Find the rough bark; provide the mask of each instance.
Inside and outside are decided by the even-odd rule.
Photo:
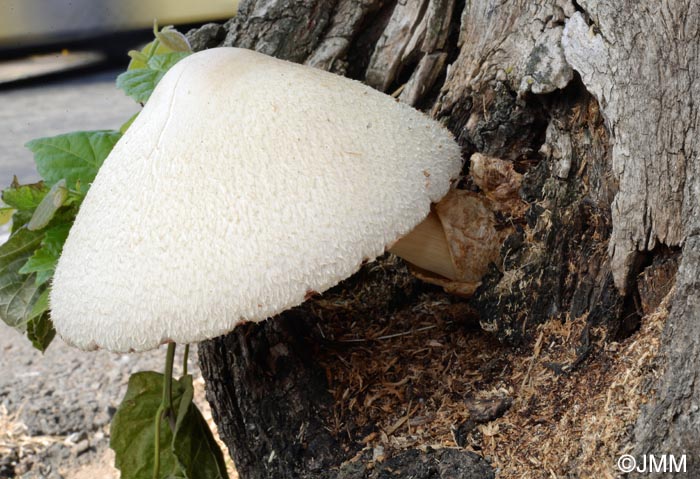
[[[613,230],[610,249],[616,285],[624,290],[634,278],[640,255],[661,245],[684,248],[677,280],[677,291],[665,333],[665,348],[658,365],[666,371],[656,389],[656,400],[644,409],[636,428],[633,443],[637,454],[687,454],[690,471],[697,471],[700,454],[700,393],[699,296],[698,227],[700,223],[700,182],[698,174],[699,122],[697,99],[700,94],[700,5],[692,1],[636,2],[582,2],[583,12],[577,12],[567,23],[563,44],[568,61],[581,75],[586,86],[597,98],[612,138],[613,170],[619,182],[619,191],[613,203]]]
[[[563,41],[567,59],[581,75],[587,88],[598,100],[612,138],[613,171],[619,182],[619,192],[613,204],[613,231],[610,248],[616,285],[622,290],[626,289],[631,275],[637,268],[639,252],[652,251],[657,245],[679,246],[685,237],[683,218],[684,185],[687,177],[687,164],[693,158],[697,120],[692,100],[700,87],[700,81],[697,77],[699,7],[696,2],[679,1],[638,3],[600,2],[582,2],[583,12],[578,12],[568,20]]]
[[[354,77],[430,112],[452,130],[463,148],[466,164],[460,188],[485,196],[507,234],[498,260],[469,304],[477,311],[481,326],[506,344],[531,345],[536,326],[546,320],[583,318],[589,326],[603,327],[610,342],[634,333],[642,317],[655,309],[675,282],[676,289],[657,367],[665,371],[659,383],[648,386],[653,399],[642,411],[633,434],[626,437],[636,454],[688,453],[689,469],[700,454],[700,377],[700,283],[700,165],[697,146],[700,42],[700,6],[691,0],[603,2],[559,0],[527,1],[387,0],[253,0],[242,2],[240,15],[222,27],[211,26],[188,34],[200,49],[224,44],[240,46]],[[331,378],[318,359],[339,346],[323,336],[324,315],[332,298],[353,297],[348,322],[363,328],[362,322],[431,308],[438,302],[460,302],[431,287],[422,286],[393,261],[365,268],[355,278],[316,301],[259,325],[248,325],[202,345],[199,355],[215,417],[243,477],[385,477],[391,468],[416,477],[488,477],[488,466],[470,453],[410,449],[395,456],[397,463],[376,462],[361,440],[369,432],[346,425],[344,432],[332,429],[335,399],[328,391]],[[470,176],[472,154],[475,162],[494,157],[522,176],[519,197],[509,206],[488,192],[483,179]],[[591,351],[587,333],[581,337],[580,357],[569,367],[579,367]]]
[[[237,468],[243,477],[287,477],[291,468],[304,469],[319,474],[336,463],[336,457],[343,454],[338,442],[324,427],[322,417],[327,417],[332,404],[323,372],[312,363],[312,353],[314,349],[313,335],[303,315],[291,313],[258,327],[251,325],[242,326],[237,334],[228,336],[222,341],[210,341],[202,345],[205,352],[200,354],[201,358],[215,358],[215,361],[203,359],[201,363],[205,376],[220,378],[211,384],[208,393],[216,398],[219,429],[229,438],[228,443]],[[228,366],[224,369],[219,368],[220,361]],[[291,431],[294,439],[290,440]]]

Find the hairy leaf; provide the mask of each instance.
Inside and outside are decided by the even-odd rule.
[[[166,26],[159,32],[157,22],[154,22],[153,31],[156,38],[147,44],[139,51],[133,50],[127,53],[132,59],[128,66],[127,71],[144,68],[147,68],[148,60],[155,55],[165,54],[175,52],[191,52],[192,50],[186,37],[171,26]]]
[[[148,55],[143,51],[133,50],[128,51],[128,55],[131,59],[126,71],[135,69],[144,68],[147,66],[148,59]],[[148,48],[149,50],[153,48],[153,42],[149,42],[144,49]]]
[[[121,74],[117,78],[116,83],[117,87],[121,89],[129,96],[139,103],[145,103],[149,99],[152,92],[162,76],[161,72],[147,68],[141,68],[139,69],[131,70]]]
[[[36,284],[34,274],[26,275],[19,273],[20,269],[39,246],[44,236],[44,232],[35,232],[22,228],[14,233],[7,242],[0,246],[0,317],[4,322],[18,330],[25,331],[27,324],[31,318],[33,308],[44,288]]]
[[[47,226],[58,210],[64,203],[68,195],[68,191],[66,187],[66,179],[61,179],[54,185],[38,205],[32,217],[27,225],[28,230],[40,230]]]
[[[148,68],[154,70],[161,72],[164,74],[171,68],[181,60],[185,58],[191,54],[191,52],[174,52],[166,54],[156,55],[151,58],[148,63]]]
[[[186,36],[176,30],[171,26],[167,26],[160,31],[155,33],[156,38],[157,38],[162,46],[173,52],[192,52],[192,49]]]
[[[69,188],[78,187],[85,191],[94,179],[100,167],[122,134],[117,131],[102,130],[98,131],[77,132],[59,135],[54,137],[41,138],[30,141],[25,145],[33,152],[38,171],[48,185],[53,185],[62,179],[65,179]]]
[[[155,55],[149,59],[147,65],[142,68],[133,69],[121,74],[117,78],[116,83],[117,87],[121,89],[129,96],[138,102],[143,103],[147,102],[156,86],[167,71],[179,61],[189,55],[189,52],[174,52]]]

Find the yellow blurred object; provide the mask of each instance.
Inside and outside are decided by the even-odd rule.
[[[15,211],[13,208],[0,206],[0,226],[4,226],[10,222]],[[2,230],[0,230],[0,234],[2,234]]]

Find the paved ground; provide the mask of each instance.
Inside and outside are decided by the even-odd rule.
[[[164,350],[138,355],[118,355],[105,352],[85,353],[66,346],[60,339],[56,339],[44,356],[34,350],[22,336],[0,323],[0,478],[9,477],[67,479],[116,477],[109,466],[108,437],[108,424],[123,393],[130,373],[142,370],[161,370],[164,359]],[[114,87],[115,70],[77,78],[58,80],[41,85],[0,91],[0,186],[8,185],[15,173],[22,182],[36,181],[38,177],[33,167],[31,154],[22,146],[29,139],[82,129],[116,128],[139,108]]]
[[[56,339],[44,355],[33,349],[27,340],[5,325],[0,323],[0,478],[10,477],[60,479],[76,479],[90,471],[93,479],[109,479],[118,477],[111,467],[108,448],[109,436],[108,425],[125,391],[129,376],[135,372],[145,370],[162,371],[165,357],[164,349],[138,354],[115,354],[102,351],[88,353],[77,350]],[[8,434],[9,422],[18,427],[19,433],[14,437]],[[197,374],[196,355],[190,358],[190,367]],[[182,358],[176,360],[175,375],[180,375]],[[10,451],[2,454],[3,445]],[[45,447],[39,445],[43,440]]]
[[[11,182],[13,175],[17,175],[21,182],[31,182],[39,179],[33,165],[32,155],[23,145],[31,139],[79,130],[104,129],[117,128],[139,109],[138,105],[114,87],[114,80],[119,72],[113,70],[102,73],[57,80],[27,87],[0,90],[0,187],[4,187]]]

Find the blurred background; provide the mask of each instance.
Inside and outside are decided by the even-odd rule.
[[[27,0],[0,0],[0,50],[8,51],[43,47],[60,46],[87,40],[94,46],[109,50],[115,46],[99,41],[106,37],[115,34],[150,30],[154,18],[162,25],[178,25],[200,23],[214,20],[231,18],[237,9],[236,0]]]
[[[154,19],[161,26],[174,25],[182,32],[208,22],[222,22],[234,16],[237,9],[237,0],[0,0],[0,190],[8,186],[16,174],[21,183],[38,181],[31,154],[23,145],[31,139],[79,130],[117,128],[141,107],[114,87],[115,77],[124,70],[129,60],[127,51],[137,48],[151,40]],[[7,228],[0,227],[0,244],[4,239]]]

